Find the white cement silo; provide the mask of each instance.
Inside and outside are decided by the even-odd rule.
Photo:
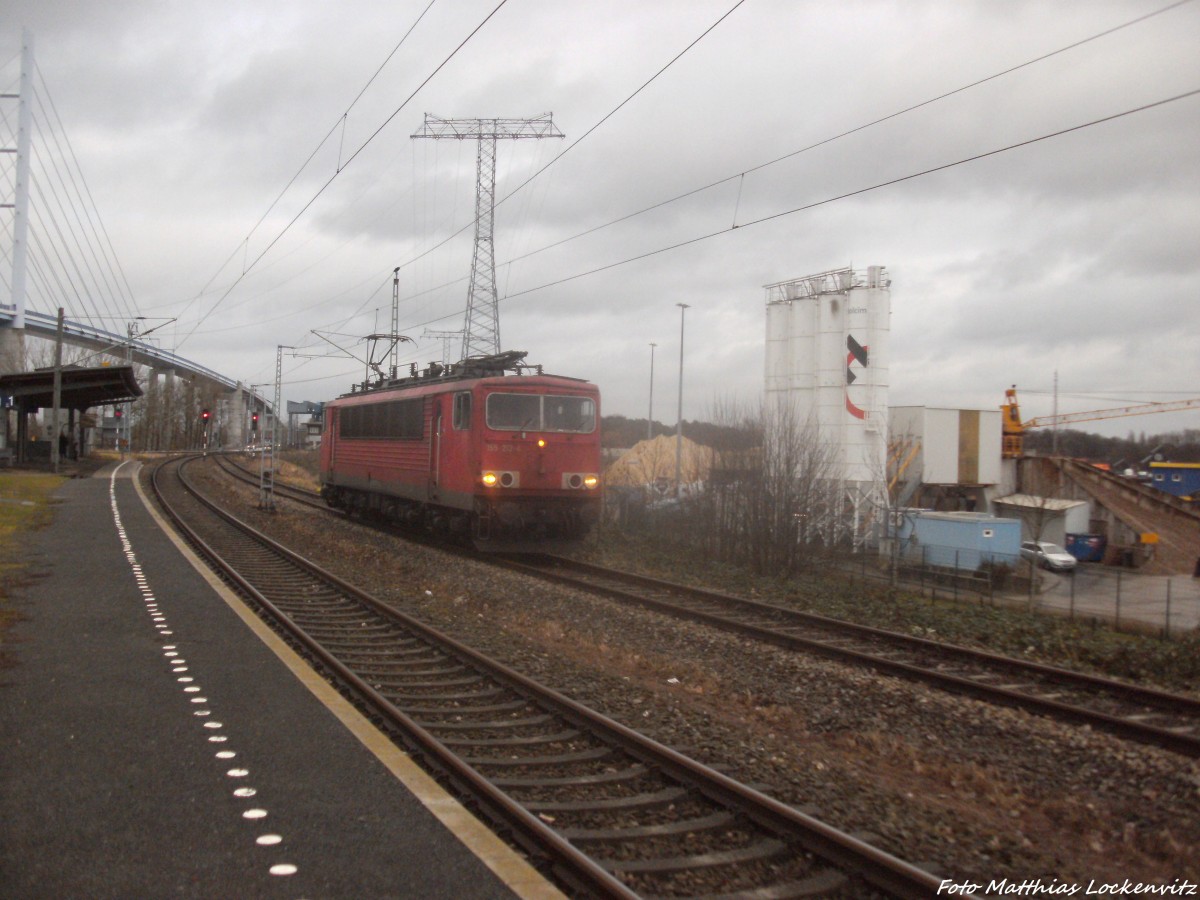
[[[767,285],[766,398],[787,403],[815,429],[821,442],[829,447],[839,478],[845,483],[851,517],[861,524],[861,506],[883,502],[881,491],[886,470],[886,441],[888,398],[888,338],[890,327],[890,282],[883,266],[873,266],[861,273],[848,268]]]

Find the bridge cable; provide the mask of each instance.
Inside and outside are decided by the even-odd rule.
[[[71,160],[82,184],[80,198],[88,201],[85,209],[89,210],[89,223],[97,240],[118,292],[126,302],[126,312],[134,312],[137,308],[133,292],[114,248],[83,170],[44,77],[38,68],[37,75],[42,84],[45,99],[58,123]],[[95,222],[91,222],[91,215],[94,211]]]

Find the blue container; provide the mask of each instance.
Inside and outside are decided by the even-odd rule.
[[[1107,539],[1104,535],[1094,534],[1067,534],[1065,549],[1078,560],[1084,562],[1102,562],[1106,548]]]
[[[915,537],[925,563],[973,571],[988,563],[1014,564],[1019,557],[1021,538],[1021,522],[1016,519],[999,518],[977,513],[959,512],[921,512],[911,518],[911,526],[903,529],[901,538]]]

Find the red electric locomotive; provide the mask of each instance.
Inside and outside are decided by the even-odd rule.
[[[325,405],[320,472],[323,496],[328,505],[443,533],[469,536],[480,549],[534,549],[550,541],[578,539],[598,519],[600,502],[599,392],[595,385],[582,380],[542,374],[540,368],[523,365],[524,352],[512,351],[487,357],[473,357],[446,368],[434,365],[407,378],[368,384]]]

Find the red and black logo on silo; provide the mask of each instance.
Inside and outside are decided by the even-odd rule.
[[[847,347],[848,351],[846,365],[845,405],[848,412],[859,419],[866,419],[867,415],[866,411],[858,407],[851,401],[849,393],[849,386],[858,379],[851,366],[856,363],[862,368],[867,368],[869,364],[869,347],[861,345],[851,335],[847,335]]]

